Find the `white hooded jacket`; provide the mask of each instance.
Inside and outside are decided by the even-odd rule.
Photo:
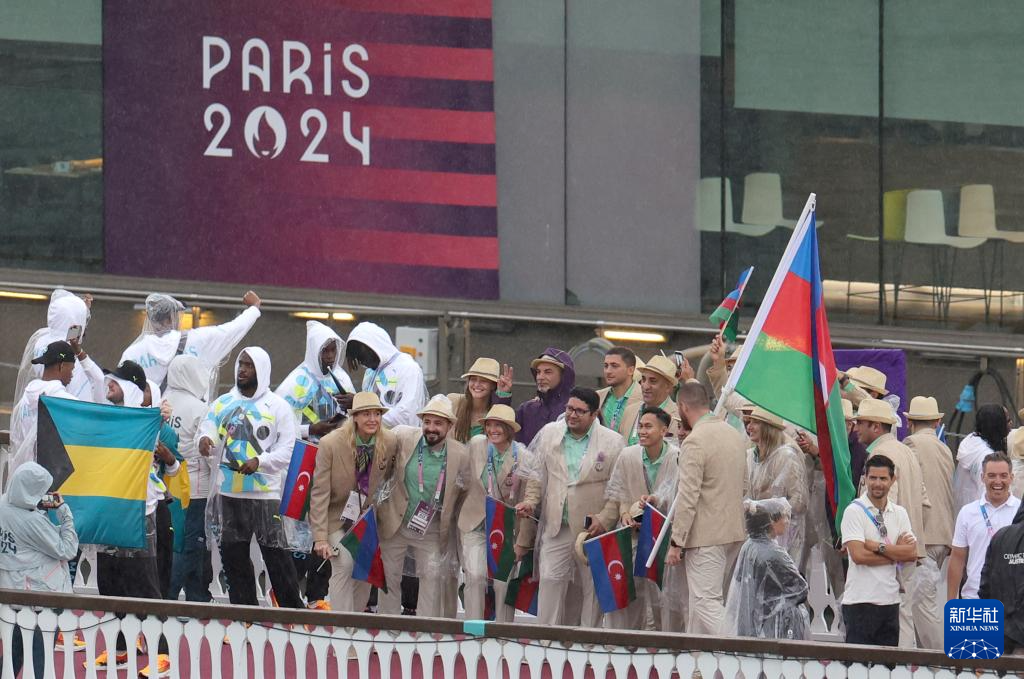
[[[235,319],[219,325],[189,329],[182,354],[196,356],[206,364],[208,370],[212,370],[223,363],[227,356],[244,337],[262,314],[257,307],[249,306]],[[143,334],[123,352],[120,361],[133,360],[145,370],[146,377],[159,385],[164,383],[169,364],[177,353],[182,333],[177,328],[161,334]]]
[[[37,434],[39,399],[42,395],[77,400],[59,380],[49,380],[35,379],[28,384],[21,399],[12,410],[10,433],[10,443],[12,454],[10,469],[12,473],[26,462],[35,462],[37,458]]]
[[[0,498],[0,588],[49,592],[72,592],[68,561],[76,556],[80,543],[74,527],[72,512],[66,504],[55,510],[60,523],[55,527],[45,512],[37,510],[37,505],[54,480],[49,472],[36,463],[29,463],[22,466],[11,476],[7,493]]]
[[[252,398],[244,397],[236,387],[213,402],[199,428],[196,445],[202,437],[208,437],[214,444],[210,452],[211,464],[217,465],[217,473],[211,479],[216,485],[210,492],[243,499],[281,499],[282,473],[288,466],[299,431],[292,410],[286,401],[269,389],[271,376],[271,361],[266,351],[259,347],[247,347],[241,351],[247,354],[254,364],[257,376],[257,388]],[[243,462],[254,457],[259,459],[258,472],[247,476],[226,469],[221,464],[227,460]],[[236,359],[234,374],[237,380],[239,359]]]
[[[334,395],[339,393],[335,380],[349,393],[355,391],[351,379],[340,366],[345,350],[345,342],[329,327],[317,321],[308,321],[304,361],[289,374],[276,390],[277,394],[286,400],[295,413],[303,439],[316,440],[309,433],[309,425],[332,418],[337,412]],[[337,346],[337,357],[329,373],[322,372],[319,356],[324,347],[333,342]]]
[[[164,397],[172,407],[172,414],[169,423],[179,438],[179,452],[185,460],[191,485],[191,496],[196,499],[204,499],[208,496],[211,471],[210,460],[201,456],[196,447],[196,433],[209,407],[204,399],[209,387],[210,372],[199,359],[193,356],[182,355],[174,358],[169,364],[167,390]]]
[[[69,329],[74,325],[81,326],[84,333],[89,317],[89,311],[83,299],[64,289],[57,289],[52,294],[47,313],[47,326],[36,331],[27,343],[17,380],[14,400],[16,404],[22,397],[29,382],[42,376],[43,366],[29,363],[31,360],[41,356],[52,342],[67,340]],[[104,403],[105,395],[102,370],[89,358],[81,362],[76,361],[67,391],[78,399],[100,403]]]
[[[427,390],[422,370],[412,356],[398,350],[386,332],[374,323],[362,322],[353,329],[348,338],[348,342],[357,341],[369,347],[381,360],[377,370],[366,369],[363,377],[362,390],[377,393],[383,405],[389,409],[383,416],[383,422],[389,429],[399,425],[420,426],[417,412],[427,403]]]

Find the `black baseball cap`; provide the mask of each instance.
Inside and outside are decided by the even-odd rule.
[[[75,352],[69,343],[63,340],[59,340],[49,344],[43,354],[30,362],[33,364],[47,366],[55,365],[60,363],[67,362],[75,362]]]
[[[141,366],[134,361],[126,360],[120,364],[112,374],[116,377],[132,383],[144,392],[147,386],[146,374]]]

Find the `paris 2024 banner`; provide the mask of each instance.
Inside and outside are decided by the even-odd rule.
[[[480,298],[498,297],[498,258],[491,0],[225,0],[185,4],[164,0],[104,0],[105,263],[109,274],[263,284],[365,292]]]

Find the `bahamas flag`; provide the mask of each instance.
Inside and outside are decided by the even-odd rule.
[[[844,508],[855,498],[845,420],[840,398],[837,372],[823,298],[815,215],[816,197],[811,194],[771,282],[723,393],[733,391],[793,424],[817,435],[820,459],[826,486],[826,509],[838,536]]]
[[[37,461],[54,476],[54,489],[61,493],[74,514],[74,523],[81,542],[129,548],[145,547],[145,509],[148,479],[162,419],[158,408],[130,408],[43,396],[40,400],[37,439],[38,450]]]

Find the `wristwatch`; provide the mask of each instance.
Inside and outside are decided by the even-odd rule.
[[[876,553],[880,555],[884,555],[886,550],[886,545],[880,543],[877,549]]]

